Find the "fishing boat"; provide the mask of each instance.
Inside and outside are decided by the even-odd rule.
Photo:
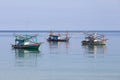
[[[82,41],[82,45],[105,45],[108,39],[105,39],[103,34],[99,34],[95,33],[90,34],[86,33],[86,35],[85,40]]]
[[[38,49],[41,44],[42,43],[38,43],[37,40],[37,35],[15,35],[15,44],[11,46],[16,49]]]
[[[58,34],[53,34],[53,32],[50,32],[50,34],[47,40],[48,41],[61,42],[68,42],[69,40],[68,33],[64,34],[67,36],[63,37],[60,33]]]

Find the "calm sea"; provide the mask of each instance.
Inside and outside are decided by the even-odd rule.
[[[112,32],[101,32],[99,33],[104,33],[105,37],[109,39],[107,45],[101,46],[91,46],[93,47],[87,46],[83,46],[82,47],[81,42],[84,38],[84,34],[80,32],[70,32],[69,35],[71,37],[69,42],[65,43],[66,42],[50,43],[46,41],[46,40],[49,34],[48,32],[31,32],[33,33],[27,32],[1,32],[0,35],[0,80],[120,80],[120,32],[114,32],[110,31]],[[43,42],[38,51],[19,50],[17,49],[15,50],[11,48],[11,44],[14,44],[14,34],[38,34],[38,42]]]

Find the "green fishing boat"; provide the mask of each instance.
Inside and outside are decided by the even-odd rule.
[[[39,49],[39,47],[41,44],[42,43],[38,43],[37,40],[37,35],[15,35],[15,44],[11,46],[16,49]]]

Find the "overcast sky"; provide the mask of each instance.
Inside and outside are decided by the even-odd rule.
[[[0,0],[0,30],[120,30],[120,0]]]

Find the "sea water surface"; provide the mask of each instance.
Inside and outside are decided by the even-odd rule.
[[[104,33],[105,37],[108,39],[108,43],[106,45],[100,46],[83,46],[82,47],[81,42],[84,38],[84,34],[80,32],[70,32],[69,35],[71,37],[69,42],[60,42],[48,43],[46,39],[48,38],[49,34],[48,32],[21,32],[23,33],[15,32],[17,33],[11,32],[1,32],[0,35],[0,80],[120,80],[120,32],[101,32],[99,33]],[[12,49],[11,44],[14,44],[14,34],[38,34],[38,42],[43,42],[43,43],[37,51],[26,50]]]

